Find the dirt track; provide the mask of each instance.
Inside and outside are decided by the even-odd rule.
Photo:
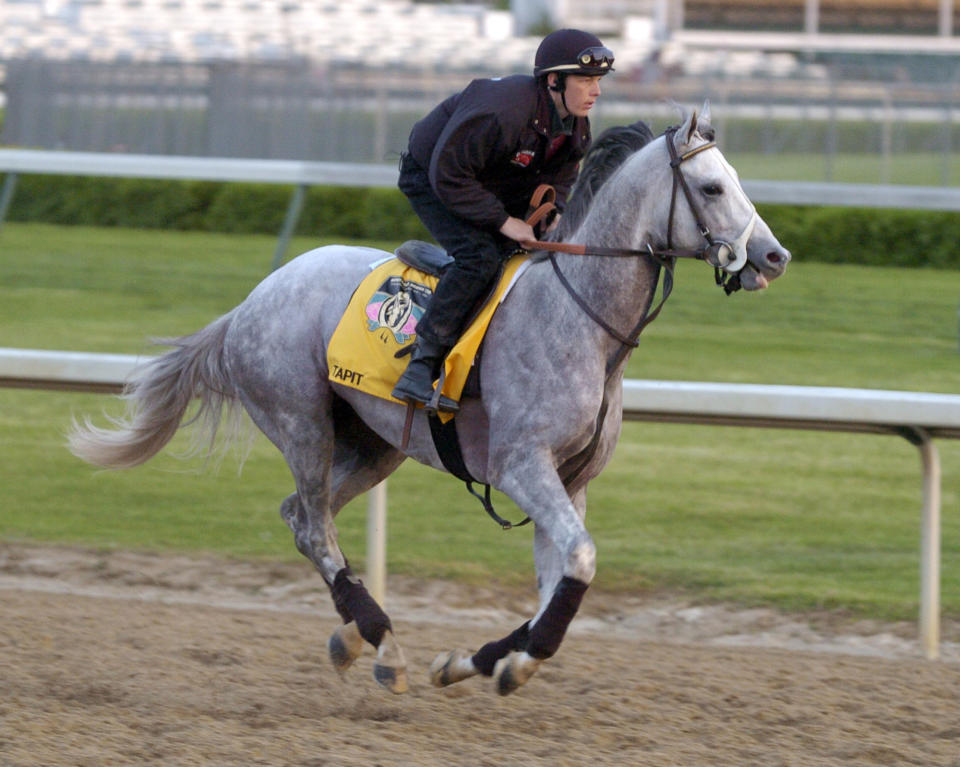
[[[947,625],[942,663],[919,659],[910,626],[849,623],[827,615],[792,621],[766,610],[743,611],[588,595],[584,612],[558,655],[513,697],[498,698],[487,680],[474,679],[441,691],[426,684],[426,669],[435,654],[459,646],[471,648],[511,631],[530,607],[525,596],[402,579],[391,580],[388,606],[411,669],[411,691],[394,697],[371,680],[371,656],[366,654],[343,682],[325,658],[325,639],[337,623],[324,591],[305,565],[251,563],[0,545],[0,765],[301,765],[315,767],[338,765],[759,765],[912,765],[960,767],[960,629]]]

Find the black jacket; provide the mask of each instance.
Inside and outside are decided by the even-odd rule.
[[[561,210],[578,172],[579,163],[591,141],[589,120],[576,117],[572,134],[549,160],[544,160],[549,145],[552,113],[549,95],[533,76],[515,75],[504,78],[474,80],[461,92],[446,99],[413,127],[409,141],[409,152],[418,165],[427,170],[432,187],[447,208],[479,227],[497,231],[509,216],[524,218],[531,195],[538,185],[546,183],[556,187],[558,206]]]

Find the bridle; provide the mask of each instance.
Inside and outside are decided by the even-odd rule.
[[[701,210],[692,194],[680,167],[682,163],[703,151],[717,147],[715,141],[710,141],[679,155],[672,137],[678,129],[673,126],[664,133],[670,157],[670,165],[673,172],[673,183],[670,207],[668,217],[667,242],[667,253],[671,252],[677,256],[701,259],[714,266],[717,278],[717,284],[723,286],[728,296],[740,288],[739,275],[747,262],[746,243],[754,230],[758,216],[752,205],[752,215],[744,229],[732,243],[714,238],[710,230],[704,222]],[[678,186],[682,189],[700,233],[707,240],[707,246],[697,251],[673,251],[672,246],[673,221],[676,204]],[[736,283],[734,287],[727,285],[727,276]]]
[[[741,288],[740,273],[747,263],[746,244],[755,227],[758,217],[755,209],[741,234],[732,242],[716,239],[704,222],[701,209],[691,191],[681,168],[684,162],[702,152],[716,147],[716,141],[708,141],[682,154],[678,154],[673,138],[679,128],[671,126],[664,134],[670,158],[673,180],[668,220],[666,248],[656,249],[650,244],[640,249],[615,248],[558,242],[536,241],[532,247],[550,252],[549,259],[559,280],[580,308],[608,333],[622,343],[621,352],[607,369],[612,372],[629,349],[638,346],[640,334],[658,315],[672,290],[674,265],[677,258],[690,258],[704,261],[714,267],[716,283],[729,295]],[[654,310],[645,314],[634,329],[627,335],[622,334],[601,318],[577,292],[561,272],[554,252],[607,257],[651,257],[664,268],[664,280],[661,298]],[[673,227],[678,194],[678,189],[682,191],[699,230],[707,244],[698,250],[674,248],[672,243]],[[526,220],[533,227],[555,209],[555,189],[544,184],[536,190],[531,200],[532,213]]]

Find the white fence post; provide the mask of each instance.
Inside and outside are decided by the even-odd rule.
[[[367,531],[366,552],[366,585],[369,593],[382,607],[385,603],[386,589],[386,537],[387,515],[387,481],[384,480],[368,491]]]
[[[923,507],[921,528],[920,596],[920,635],[922,648],[927,658],[933,661],[939,657],[940,615],[941,499],[941,469],[939,456],[936,446],[924,430],[916,430],[923,441],[918,445],[921,454],[923,469]]]

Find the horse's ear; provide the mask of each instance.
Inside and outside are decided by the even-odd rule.
[[[678,130],[677,135],[682,144],[690,144],[694,136],[697,132],[698,122],[698,114],[695,108],[686,116],[684,121]]]
[[[711,123],[711,109],[709,99],[706,99],[701,110],[698,125],[698,131],[702,137],[708,141],[716,141],[716,133]]]

